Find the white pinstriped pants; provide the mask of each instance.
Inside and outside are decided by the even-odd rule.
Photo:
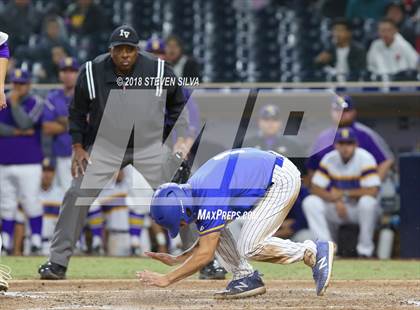
[[[316,247],[315,243],[309,240],[302,243],[298,243],[278,238],[273,236],[283,222],[298,196],[301,184],[300,172],[289,159],[284,158],[283,167],[275,166],[272,179],[273,184],[267,193],[253,210],[250,218],[244,221],[237,244],[234,238],[228,227],[224,228],[221,232],[219,245],[216,251],[217,258],[224,268],[233,274],[234,280],[250,275],[253,271],[252,266],[248,263],[247,259],[282,264],[289,264],[302,260],[306,249],[310,249],[316,254]]]

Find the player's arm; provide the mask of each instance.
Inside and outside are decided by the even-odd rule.
[[[330,202],[335,202],[339,200],[343,197],[343,193],[340,191],[333,188],[330,191],[317,185],[313,184],[312,183],[311,191],[314,195],[318,196],[324,200]]]
[[[0,136],[16,136],[18,132],[17,128],[14,127],[3,123],[0,123]]]
[[[54,98],[48,95],[46,102],[46,107],[44,112],[44,116],[43,129],[44,134],[52,136],[61,134],[67,132],[69,124],[68,119],[68,108],[63,103],[57,102],[54,105]]]
[[[68,128],[68,121],[66,117],[60,117],[55,121],[45,121],[43,124],[43,132],[47,135],[56,135],[61,134],[67,132]]]
[[[376,197],[379,191],[379,188],[377,187],[361,187],[363,188],[359,188],[346,191],[343,192],[343,195],[352,198],[359,198],[366,195]]]
[[[195,273],[210,262],[213,258],[220,238],[220,232],[213,232],[200,237],[198,244],[192,251],[191,255],[187,258],[183,264],[174,270],[165,275],[163,275],[145,270],[145,271],[137,273],[138,277],[146,284],[161,287],[165,287],[189,276]]]
[[[167,253],[145,252],[145,254],[149,257],[159,261],[169,266],[174,266],[185,262],[193,253],[198,246],[199,242],[199,240],[197,240],[190,248],[186,250],[182,253],[176,256]]]
[[[320,197],[325,201],[334,202],[342,198],[342,192],[333,188],[330,190],[328,190],[331,180],[330,174],[326,164],[326,160],[323,159],[320,164],[319,168],[314,174],[311,181],[311,193]]]
[[[379,176],[381,181],[382,181],[386,178],[389,171],[394,163],[394,156],[391,150],[385,140],[376,132],[372,130],[367,137],[368,138],[369,146],[366,150],[374,157],[375,161],[371,164],[376,166],[377,162],[377,172]],[[368,162],[371,162],[371,159],[367,159]]]
[[[7,43],[6,44],[7,39],[7,35],[4,33],[0,33],[0,110],[6,107],[6,98],[4,93],[5,89],[5,81],[7,70],[8,64],[8,60],[10,56],[10,55]]]
[[[193,251],[191,256],[187,258],[183,264],[174,270],[167,274],[168,279],[170,284],[174,283],[187,277],[195,273],[205,266],[211,261],[213,260],[216,249],[217,248],[220,236],[220,232],[215,232],[203,236],[199,238],[198,246]]]
[[[43,132],[47,135],[52,135],[50,136],[61,134],[65,132],[66,131],[66,127],[61,124],[57,122],[47,122],[43,123]]]
[[[28,112],[22,107],[21,103],[24,95],[12,89],[10,97],[11,105],[11,113],[14,120],[18,128],[25,133],[30,134],[34,134],[34,126],[42,122],[42,118],[44,111],[44,101],[40,98],[36,96],[34,98],[35,102],[32,108]]]
[[[394,163],[394,159],[390,158],[385,160],[378,165],[377,170],[379,176],[381,180],[383,180],[385,179],[387,175],[389,170],[390,170]]]

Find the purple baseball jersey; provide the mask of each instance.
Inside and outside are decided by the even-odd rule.
[[[0,165],[10,165],[29,164],[42,163],[43,157],[41,142],[41,136],[42,116],[44,108],[44,103],[39,98],[37,99],[32,96],[27,96],[21,104],[24,111],[27,113],[34,123],[33,129],[35,130],[35,134],[28,136],[12,136],[0,137]],[[15,127],[18,127],[12,115],[10,106],[11,104],[8,99],[8,107],[0,111],[0,123]]]
[[[69,106],[72,98],[70,95],[69,97],[65,95],[64,90],[59,89],[50,91],[47,96],[47,104],[45,109],[43,118],[44,122],[55,121],[61,117],[69,117]],[[53,155],[59,157],[70,157],[72,153],[72,147],[71,149],[72,142],[70,134],[67,132],[53,136],[53,142],[52,147]]]
[[[359,146],[372,154],[378,164],[379,164],[386,160],[393,158],[393,154],[384,140],[374,131],[368,127],[358,122],[355,122],[350,126],[354,131],[357,137]],[[320,162],[324,155],[335,149],[331,144],[330,146],[322,150],[309,158],[306,164],[307,168],[313,170],[318,169]],[[325,141],[333,141],[337,131],[333,128],[329,128],[320,134],[314,145],[326,144]]]

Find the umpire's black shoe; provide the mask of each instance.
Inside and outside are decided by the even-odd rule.
[[[58,280],[65,279],[66,275],[66,272],[67,268],[58,264],[49,261],[39,267],[38,272],[40,275],[40,279],[45,280]]]
[[[210,263],[200,270],[199,279],[208,280],[224,280],[227,273],[227,272],[224,268],[220,266],[216,266],[216,265],[215,261],[210,262]]]

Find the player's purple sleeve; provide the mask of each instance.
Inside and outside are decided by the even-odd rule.
[[[49,104],[45,106],[44,112],[42,118],[44,122],[48,122],[55,121],[57,117],[56,116],[54,109],[54,107],[50,104]]]
[[[378,165],[379,164],[386,160],[394,158],[392,152],[387,144],[381,136],[373,130],[365,125],[360,123],[356,123],[355,127],[360,134],[358,136],[359,142],[359,146],[363,148],[373,155]]]
[[[373,142],[373,139],[371,144],[369,144],[369,147],[365,147],[365,149],[371,153],[375,159],[377,163],[378,164],[379,164],[385,161],[386,159],[383,152],[380,150],[377,144]]]
[[[68,117],[69,115],[69,108],[65,101],[60,94],[55,91],[53,91],[47,96],[47,100],[49,108],[54,115],[54,119],[52,120],[55,120],[60,117]]]
[[[10,58],[10,53],[7,43],[5,43],[0,46],[0,58],[8,58],[6,59]]]

